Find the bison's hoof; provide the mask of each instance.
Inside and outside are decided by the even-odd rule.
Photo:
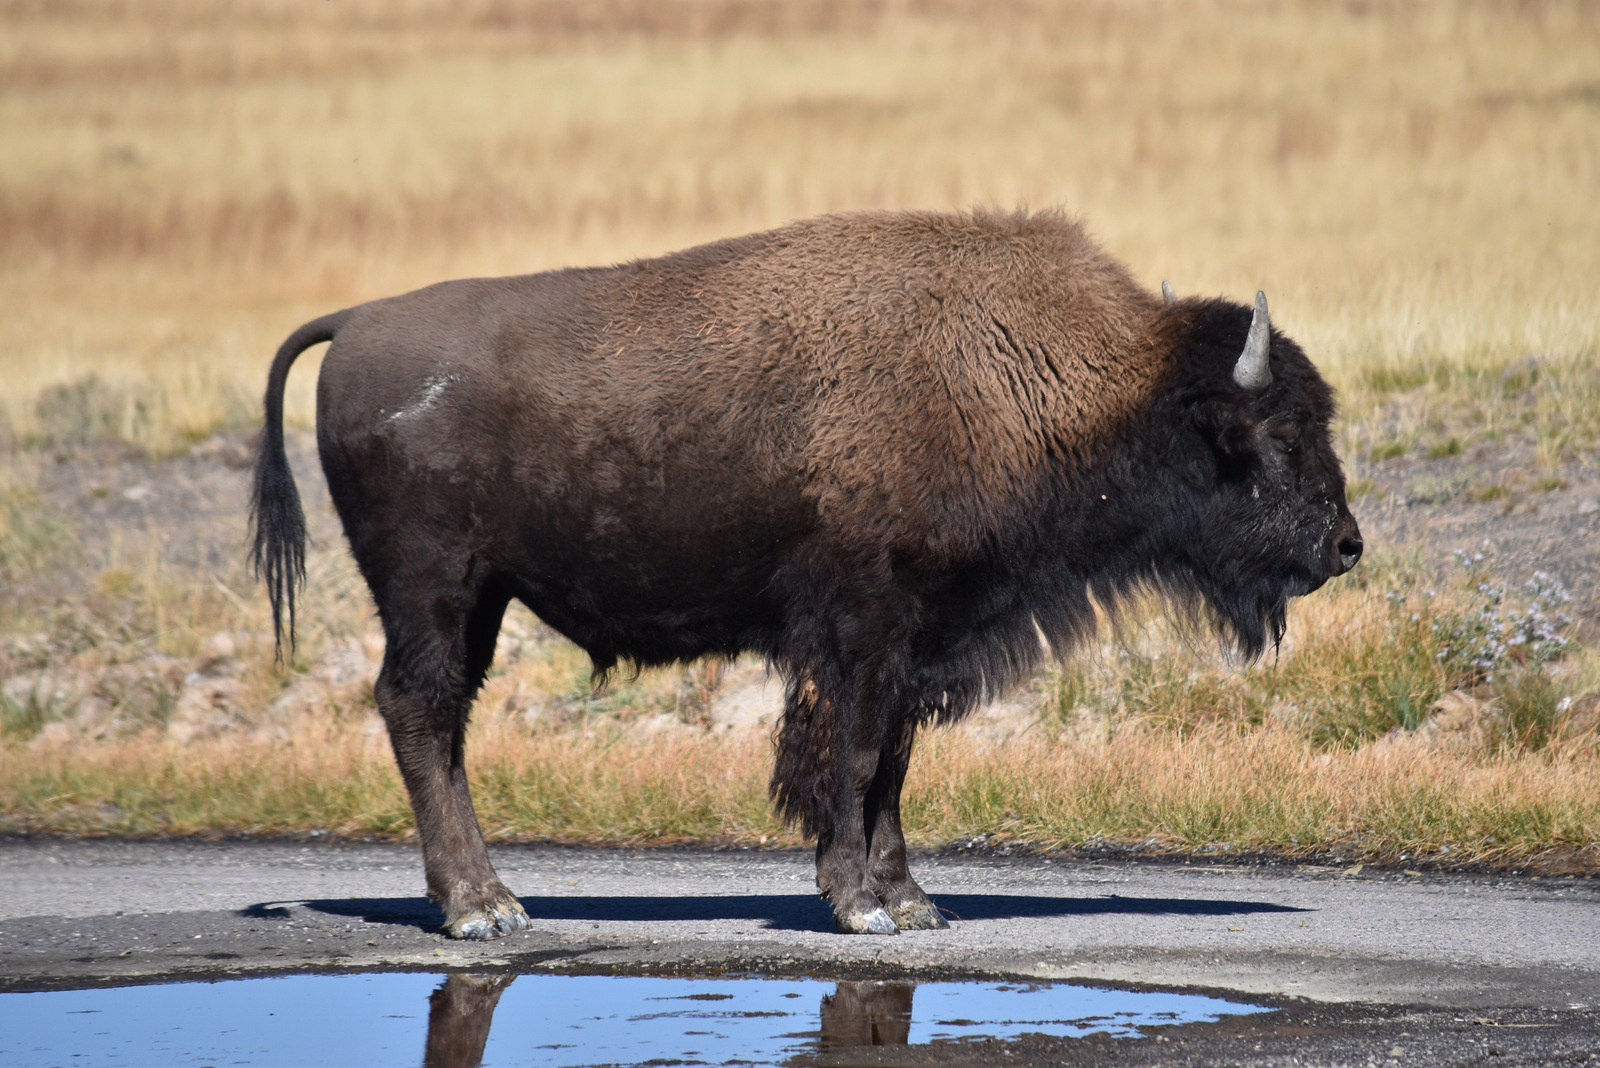
[[[452,938],[468,940],[487,940],[501,937],[528,927],[530,922],[525,912],[519,904],[513,901],[495,906],[484,912],[471,913],[446,924],[446,933]]]
[[[862,934],[866,933],[892,935],[899,933],[899,928],[886,911],[880,907],[869,912],[842,915],[836,914],[835,921],[837,930],[843,933]]]
[[[927,930],[946,929],[950,926],[930,900],[924,899],[920,901],[913,901],[888,909],[888,914],[900,930]]]

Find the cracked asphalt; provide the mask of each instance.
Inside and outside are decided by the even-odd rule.
[[[1133,861],[1095,862],[1036,857],[920,857],[913,870],[952,920],[951,930],[883,936],[837,936],[813,887],[812,857],[797,852],[587,849],[506,845],[491,850],[499,870],[533,919],[531,930],[491,943],[454,943],[438,934],[439,912],[423,898],[420,860],[413,846],[374,843],[12,840],[0,841],[0,993],[284,972],[401,969],[446,973],[545,972],[808,975],[839,980],[1011,977],[1220,992],[1278,1008],[1278,1012],[1174,1029],[1161,1042],[1065,1040],[1013,1043],[951,1063],[1574,1064],[1600,1060],[1600,879],[1406,874],[1390,870]],[[828,1053],[827,1063],[945,1063],[955,1052],[876,1048]]]

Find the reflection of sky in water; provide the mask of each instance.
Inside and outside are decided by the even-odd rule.
[[[384,1065],[420,1063],[429,1025],[429,996],[442,981],[438,974],[392,973],[275,977],[106,989],[0,995],[0,1065]],[[817,1043],[821,1002],[836,986],[826,981],[522,975],[508,985],[493,1014],[484,1065],[630,1064],[660,1058],[717,1064],[733,1058],[756,1063],[779,1062]],[[1135,992],[1068,986],[991,983],[920,983],[913,992],[910,1043],[988,1036],[1005,1039],[1030,1032],[1072,1037],[1096,1031],[1137,1037],[1138,1028],[1261,1011],[1256,1007],[1195,995]]]
[[[1120,1037],[1139,1037],[1139,1027],[1215,1019],[1222,1014],[1244,1014],[1261,1010],[1255,1007],[1191,994],[1156,993],[1069,986],[980,983],[920,983],[915,990],[909,1044],[919,1044],[941,1039],[988,1037],[1004,1039],[1032,1033],[1071,1037],[1101,1032]]]

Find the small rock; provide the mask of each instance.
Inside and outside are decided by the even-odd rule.
[[[1269,707],[1265,721],[1272,726],[1292,728],[1305,726],[1309,721],[1310,717],[1293,701],[1285,701],[1280,699],[1276,701]]]
[[[729,668],[712,695],[707,713],[711,725],[727,730],[769,729],[782,714],[784,699],[783,680],[760,663],[739,663]]]
[[[313,668],[312,675],[329,686],[344,686],[359,682],[366,682],[376,677],[377,667],[364,643],[352,637],[327,653]]]
[[[1582,515],[1589,515],[1600,511],[1600,500],[1591,497],[1581,500],[1577,506],[1577,514]]]
[[[141,501],[151,496],[153,492],[150,486],[140,483],[125,489],[122,494],[125,499],[136,502]]]
[[[1108,745],[1116,730],[1116,725],[1111,708],[1080,705],[1072,710],[1060,735],[1061,740],[1079,748],[1091,748],[1102,749]]]
[[[231,678],[210,678],[192,671],[184,680],[184,685],[167,725],[167,734],[182,744],[198,738],[215,737],[238,729],[243,724],[233,711],[233,700],[239,688],[239,681]]]
[[[58,746],[74,740],[78,736],[78,732],[68,723],[59,721],[54,721],[45,724],[31,741],[31,745],[48,748]]]
[[[1417,729],[1434,735],[1457,733],[1471,729],[1493,711],[1493,702],[1468,691],[1452,690],[1442,696],[1430,706],[1428,718]]]
[[[1455,745],[1475,746],[1482,743],[1484,727],[1497,721],[1500,711],[1492,697],[1461,690],[1452,690],[1430,705],[1426,719],[1413,730],[1396,727],[1372,744],[1375,752],[1382,752],[1402,746]]]
[[[994,701],[977,709],[959,723],[957,729],[976,741],[992,745],[1002,744],[1040,727],[1040,709],[1025,699],[1027,695],[1019,691],[1015,699]]]
[[[1520,378],[1526,378],[1531,382],[1538,374],[1542,365],[1546,362],[1546,358],[1536,354],[1531,354],[1508,365],[1500,375],[1502,382],[1508,383]]]

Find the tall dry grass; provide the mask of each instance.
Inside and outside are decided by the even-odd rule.
[[[914,842],[931,846],[978,834],[1054,847],[1106,841],[1151,849],[1474,862],[1592,864],[1600,828],[1600,697],[1562,703],[1562,697],[1600,691],[1600,658],[1590,649],[1568,654],[1553,677],[1540,664],[1561,652],[1524,640],[1484,667],[1483,644],[1535,620],[1526,598],[1499,598],[1491,572],[1476,564],[1447,585],[1411,560],[1380,558],[1356,578],[1293,605],[1290,644],[1260,665],[1239,665],[1157,621],[1041,677],[1035,685],[1036,717],[1023,733],[1003,739],[969,728],[924,731],[909,781],[905,823]],[[224,729],[135,703],[100,730],[43,732],[49,709],[30,721],[9,708],[0,747],[0,832],[145,835],[326,833],[405,837],[414,827],[382,726],[370,702],[370,659],[341,683],[313,689],[310,700],[284,701],[323,670],[274,673],[264,638],[234,676],[216,672],[214,656],[183,660],[185,637],[173,634],[156,658],[222,677],[238,719]],[[482,825],[494,839],[653,843],[699,840],[795,845],[766,802],[771,746],[763,729],[708,731],[684,714],[682,682],[674,672],[654,671],[592,696],[582,653],[515,617],[507,627],[468,742],[469,768]],[[1470,719],[1419,730],[1430,703],[1448,691],[1483,706]],[[316,614],[309,640],[339,654],[352,613],[333,606]],[[170,613],[189,620],[242,611],[222,590],[180,613],[180,589],[167,594]],[[132,572],[103,582],[102,597],[126,596],[144,578]],[[334,589],[359,581],[332,571],[321,576]],[[182,692],[208,694],[204,680]]]
[[[1463,751],[1386,746],[1318,752],[1292,732],[1215,724],[1185,735],[1135,720],[1096,745],[1032,738],[993,748],[945,731],[925,735],[907,787],[905,827],[912,842],[932,847],[977,834],[1047,848],[1102,841],[1135,843],[1152,852],[1203,849],[1215,853],[1333,854],[1359,860],[1578,864],[1600,838],[1599,752],[1592,746],[1545,752],[1506,751],[1489,758]],[[153,835],[325,833],[409,838],[415,831],[385,740],[365,722],[318,720],[300,723],[288,742],[231,738],[182,745],[152,734],[111,749],[0,749],[0,830]],[[530,733],[500,718],[475,730],[469,763],[480,821],[490,839],[656,844],[695,840],[793,846],[800,840],[774,817],[765,795],[771,750],[760,735],[682,735],[641,746],[626,734],[578,730]]]
[[[0,235],[0,315],[6,322],[4,410],[23,437],[41,432],[34,402],[47,387],[98,373],[159,411],[130,435],[167,449],[245,416],[267,354],[293,325],[314,313],[458,274],[515,272],[633,257],[820,212],[864,207],[1064,206],[1082,216],[1150,284],[1169,276],[1182,292],[1272,293],[1276,319],[1306,343],[1359,410],[1392,391],[1542,353],[1592,361],[1600,325],[1594,288],[1600,233],[1591,193],[1600,183],[1600,17],[1586,0],[1515,5],[1457,0],[1370,5],[1299,0],[1201,4],[1093,0],[847,4],[831,0],[675,0],[671,3],[477,0],[463,4],[125,4],[102,2],[0,5]],[[306,421],[313,373],[292,379],[292,410]],[[1568,413],[1593,438],[1582,402]]]

